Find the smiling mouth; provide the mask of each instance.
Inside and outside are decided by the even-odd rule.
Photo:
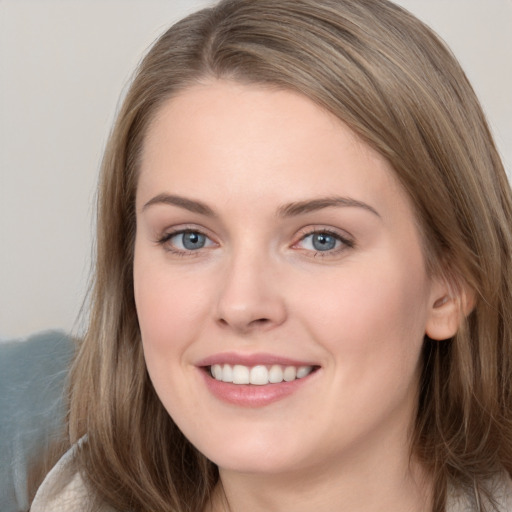
[[[249,384],[261,386],[271,384],[278,384],[284,382],[289,382],[306,377],[319,368],[315,366],[303,366],[281,365],[277,364],[271,365],[259,365],[251,366],[223,364],[215,364],[205,368],[214,379],[220,382],[230,383],[240,385],[245,385]]]

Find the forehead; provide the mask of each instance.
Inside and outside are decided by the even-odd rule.
[[[385,190],[390,194],[402,193],[389,163],[380,155],[357,137],[345,124],[304,96],[288,90],[280,90],[219,80],[197,85],[186,89],[167,101],[158,111],[148,129],[143,149],[138,191],[138,202],[152,193],[165,192],[210,195],[214,193],[235,194],[248,200],[263,196],[280,200],[289,195],[291,200],[300,200],[303,195],[328,195],[346,193],[377,201]]]
[[[280,133],[280,143],[284,142],[287,134],[290,142],[299,140],[304,137],[311,137],[313,131],[321,135],[330,132],[343,132],[344,143],[356,146],[371,151],[369,147],[360,140],[357,135],[336,117],[320,107],[307,97],[294,91],[260,84],[243,84],[234,81],[213,79],[183,89],[165,102],[157,111],[147,130],[144,147],[144,155],[151,151],[154,142],[161,141],[163,136],[174,137],[181,147],[194,130],[196,137],[206,134],[214,144],[214,135],[236,139],[243,137],[254,144],[262,143],[270,147],[270,130]],[[265,125],[266,130],[261,131],[261,125]]]

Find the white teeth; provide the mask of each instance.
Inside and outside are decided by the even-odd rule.
[[[268,384],[269,380],[268,379],[268,369],[264,366],[260,365],[251,368],[250,373],[250,383],[256,385],[263,385]]]
[[[283,377],[286,382],[288,382],[292,381],[296,379],[297,372],[295,367],[291,366],[287,366],[284,371]]]
[[[283,370],[281,366],[279,365],[273,365],[270,370],[269,373],[269,382],[272,383],[279,383],[283,381]]]
[[[216,364],[211,366],[210,371],[212,377],[219,381],[237,384],[247,384],[258,385],[275,384],[283,382],[290,382],[296,379],[304,378],[312,372],[313,366],[299,366],[301,367],[290,366],[272,365],[270,368],[264,365],[257,365],[252,367],[248,367],[243,365],[236,365],[232,366],[228,364],[221,365]]]
[[[297,369],[297,373],[296,377],[299,379],[304,377],[310,374],[312,369],[310,366],[302,366]]]
[[[213,366],[212,367],[212,373],[213,377],[217,380],[222,380],[223,371],[221,366],[219,365],[215,365]]]
[[[250,384],[250,371],[248,367],[240,365],[233,365],[233,378],[232,382],[235,384]]]
[[[231,366],[227,364],[225,364],[222,368],[222,373],[221,380],[225,382],[233,382],[233,370]]]

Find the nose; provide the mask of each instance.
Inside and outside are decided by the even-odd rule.
[[[241,254],[232,257],[221,277],[222,281],[220,288],[216,313],[217,321],[222,327],[231,329],[240,334],[246,334],[256,331],[265,330],[281,325],[285,320],[287,315],[284,290],[276,268],[268,259],[253,252],[249,254]]]

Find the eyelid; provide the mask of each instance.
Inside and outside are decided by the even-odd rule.
[[[310,253],[311,256],[330,257],[334,256],[356,246],[354,239],[348,232],[329,226],[313,225],[301,228],[294,238],[291,248],[303,251],[305,253]],[[166,228],[161,234],[156,236],[155,243],[164,247],[169,252],[181,256],[198,256],[206,250],[219,246],[219,244],[211,234],[209,230],[201,226],[190,224],[185,224]],[[195,249],[180,249],[168,243],[173,237],[183,234],[192,232],[205,236],[210,242],[206,247],[202,247]],[[340,242],[339,247],[323,251],[299,247],[299,244],[308,237],[317,234],[325,234],[333,237]]]
[[[196,225],[181,225],[175,226],[163,230],[162,234],[158,235],[155,240],[156,245],[162,246],[169,252],[181,256],[197,256],[204,250],[208,250],[213,246],[217,246],[219,245],[209,231]],[[204,236],[212,243],[205,247],[199,248],[195,250],[185,249],[180,249],[168,243],[173,237],[186,233],[196,233]]]
[[[310,253],[314,256],[326,257],[338,255],[340,253],[348,249],[355,247],[355,241],[351,235],[344,231],[334,228],[325,226],[315,225],[313,226],[305,227],[300,230],[297,236],[298,237],[297,241],[293,243],[292,247]],[[326,234],[335,238],[342,243],[340,247],[330,250],[323,251],[304,249],[297,246],[309,236],[315,235],[316,234]]]

